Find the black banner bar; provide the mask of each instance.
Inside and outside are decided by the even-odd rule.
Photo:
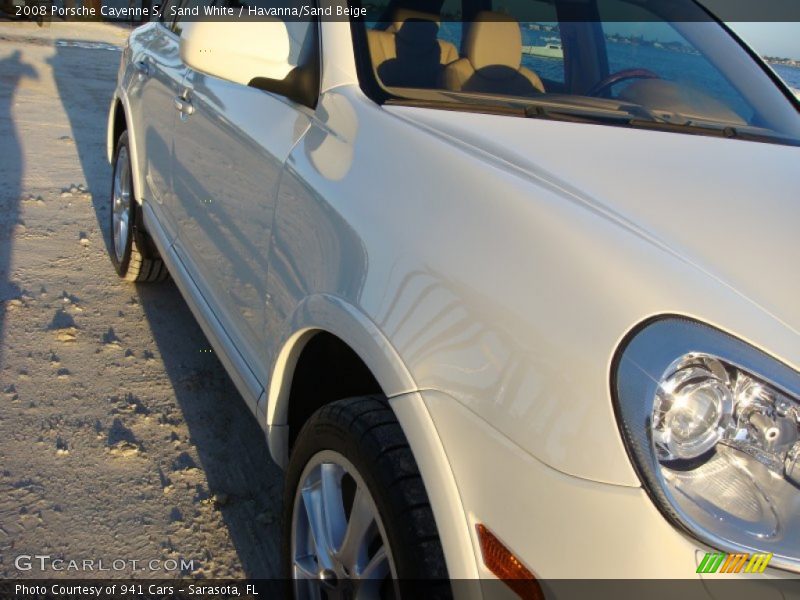
[[[471,20],[457,9],[453,13],[443,9],[443,0],[336,0],[210,0],[206,3],[191,3],[188,9],[182,3],[163,0],[6,0],[0,4],[0,15],[11,19],[32,21],[53,20],[92,21],[102,20],[136,22],[145,22],[156,19],[173,20],[254,20],[279,19],[290,21],[305,21],[315,19],[346,22],[355,19],[370,21],[381,21],[398,8],[406,8],[439,15],[442,21],[460,22]],[[503,3],[497,0],[489,4],[496,12],[509,15],[509,19],[521,22],[552,22],[556,13],[560,22],[575,21],[634,22],[661,21],[696,22],[714,20],[729,22],[790,22],[800,24],[800,0],[533,0],[508,4],[512,9],[506,12]]]

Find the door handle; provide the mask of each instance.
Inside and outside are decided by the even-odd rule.
[[[150,74],[150,66],[145,60],[134,62],[134,67],[138,74],[139,80],[142,81],[147,78]]]
[[[174,104],[176,109],[183,115],[191,115],[194,111],[194,107],[190,100],[187,99],[182,96],[177,96],[174,100]]]

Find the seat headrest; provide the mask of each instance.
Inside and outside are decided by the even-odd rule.
[[[392,24],[387,30],[395,33],[399,31],[407,20],[423,21],[429,21],[434,23],[438,27],[441,21],[439,15],[410,9],[398,8],[394,13]]]
[[[465,54],[476,70],[489,66],[500,65],[517,69],[521,66],[522,38],[518,22],[503,14],[489,11],[480,11],[476,16],[474,21],[470,24],[464,46]]]

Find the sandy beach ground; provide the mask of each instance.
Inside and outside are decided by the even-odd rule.
[[[127,29],[100,23],[53,23],[41,29],[34,24],[0,22],[0,577],[172,577],[177,576],[266,578],[278,576],[279,517],[282,474],[270,461],[263,434],[224,371],[173,283],[137,287],[118,280],[107,256],[109,166],[105,154],[106,117]],[[30,570],[17,569],[17,556],[44,555],[69,561],[127,561],[127,567],[109,572],[40,570],[36,560]],[[171,560],[193,564],[167,572]],[[149,571],[152,559],[164,566]]]

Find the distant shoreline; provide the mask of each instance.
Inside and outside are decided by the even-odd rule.
[[[766,56],[762,57],[768,64],[775,65],[779,65],[787,67],[800,69],[800,60],[794,59],[771,57]]]
[[[623,44],[635,46],[646,46],[670,51],[683,53],[696,54],[696,50],[682,42],[676,41],[672,41],[668,42],[648,39],[641,35],[627,35],[616,33],[605,34],[605,39],[613,43]],[[791,68],[800,69],[800,59],[765,55],[761,58],[770,65],[779,65]],[[560,35],[559,26],[536,23],[532,23],[527,25],[527,29],[544,33],[556,34]]]

